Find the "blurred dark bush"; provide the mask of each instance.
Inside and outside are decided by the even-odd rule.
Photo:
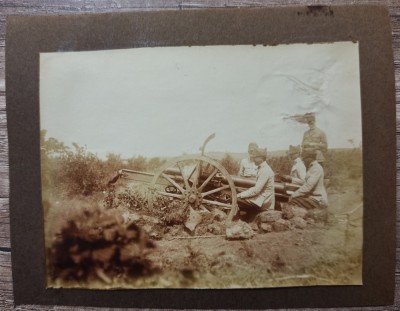
[[[54,233],[53,238],[47,250],[47,260],[48,274],[52,280],[87,282],[94,281],[100,281],[108,284],[127,278],[148,275],[155,271],[151,261],[147,259],[147,255],[151,249],[155,247],[154,243],[148,238],[147,233],[133,222],[125,222],[119,210],[110,209],[92,204],[88,205],[82,204],[73,204],[63,206],[57,222],[47,225],[53,227],[49,231]]]

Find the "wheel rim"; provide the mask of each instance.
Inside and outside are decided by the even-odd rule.
[[[155,175],[149,187],[148,204],[150,209],[154,208],[154,203],[156,196],[162,196],[171,198],[171,200],[179,200],[187,208],[191,208],[196,210],[207,209],[208,206],[213,206],[227,211],[227,221],[230,222],[237,212],[237,206],[236,189],[232,179],[227,171],[220,163],[215,160],[205,156],[188,155],[176,158],[169,161],[164,164]],[[160,184],[168,186],[161,190]]]

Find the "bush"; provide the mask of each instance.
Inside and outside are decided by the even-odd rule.
[[[120,211],[113,209],[107,209],[94,205],[77,204],[77,202],[73,202],[62,207],[62,214],[58,224],[52,223],[47,226],[59,226],[48,231],[54,233],[52,242],[48,249],[47,263],[50,276],[52,280],[69,281],[101,281],[109,284],[117,280],[150,274],[153,270],[152,262],[146,258],[148,250],[155,247],[144,231],[133,222],[125,223]]]
[[[285,175],[290,174],[290,172],[292,165],[290,161],[287,156],[278,156],[276,157],[271,157],[266,160],[273,171],[273,172],[277,174],[279,173]]]
[[[229,174],[233,175],[237,175],[239,171],[240,167],[240,163],[234,159],[231,155],[227,154],[222,159],[220,162],[228,172]]]
[[[140,210],[147,207],[147,199],[145,195],[141,193],[133,187],[127,187],[120,191],[116,191],[115,187],[111,186],[108,190],[105,197],[103,201],[104,205],[108,208],[115,208],[121,206],[121,205],[130,209]]]
[[[70,152],[62,158],[60,170],[58,174],[57,182],[62,185],[63,190],[72,196],[77,195],[83,195],[85,196],[93,194],[94,192],[103,190],[105,182],[105,174],[102,161],[95,155],[89,152],[84,148],[77,145],[78,144],[73,144],[76,152]]]

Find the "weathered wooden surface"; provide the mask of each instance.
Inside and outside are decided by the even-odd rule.
[[[7,15],[30,15],[92,13],[97,12],[119,12],[137,10],[163,10],[167,9],[178,10],[217,7],[239,7],[262,6],[311,5],[316,4],[320,5],[359,4],[385,4],[389,9],[392,23],[393,45],[395,61],[396,78],[397,138],[399,146],[400,140],[400,0],[385,0],[377,1],[361,0],[357,1],[349,0],[341,0],[337,1],[329,0],[269,0],[249,1],[231,0],[199,1],[171,0],[143,0],[139,1],[119,0],[32,0],[28,1],[22,0],[0,0],[0,7],[0,310],[13,310],[11,263],[11,257],[9,221],[9,208],[8,191],[9,187],[8,174],[8,154],[6,120],[5,103],[5,20]],[[399,198],[397,204],[397,230],[398,236],[397,241],[396,292],[395,305],[391,306],[379,307],[351,308],[351,310],[400,310],[400,239],[399,235],[400,221]],[[19,306],[15,310],[100,310],[97,308],[56,307],[48,306]],[[400,185],[400,161],[397,161],[397,177]],[[397,158],[400,159],[400,150],[397,148]],[[334,310],[350,310],[348,307]],[[333,309],[320,309],[324,311]]]

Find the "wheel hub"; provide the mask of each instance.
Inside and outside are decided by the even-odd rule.
[[[190,194],[188,199],[189,203],[193,204],[194,203],[196,202],[197,198],[197,196],[193,194]]]
[[[195,189],[190,189],[184,193],[185,202],[190,205],[194,208],[198,208],[200,206],[202,199],[201,193]]]

